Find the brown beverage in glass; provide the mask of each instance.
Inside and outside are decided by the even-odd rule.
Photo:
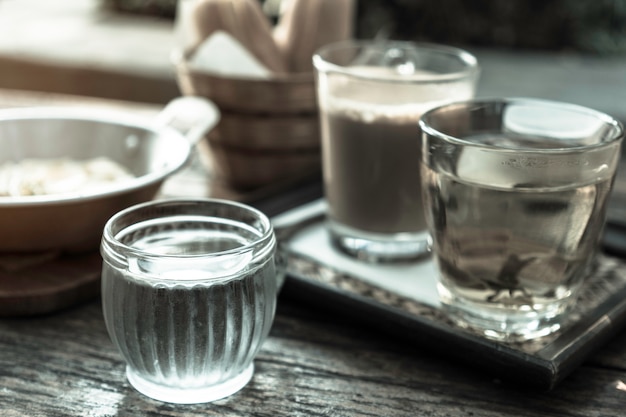
[[[403,261],[416,259],[428,253],[431,241],[424,220],[420,183],[420,134],[418,122],[423,111],[448,101],[466,99],[473,96],[478,71],[475,58],[463,50],[442,46],[417,44],[408,42],[383,42],[351,41],[325,46],[314,57],[322,132],[322,145],[325,192],[328,204],[329,228],[332,243],[341,250],[360,259],[377,262]]]

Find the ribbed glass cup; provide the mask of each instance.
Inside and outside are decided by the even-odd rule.
[[[102,278],[102,301],[106,326],[112,341],[127,362],[127,380],[141,393],[157,400],[175,403],[196,403],[213,401],[231,395],[244,387],[253,375],[253,360],[269,332],[275,312],[277,287],[274,255],[276,244],[273,230],[267,217],[260,212],[243,204],[213,199],[165,200],[138,205],[120,212],[110,219],[104,229],[101,251],[104,260]]]

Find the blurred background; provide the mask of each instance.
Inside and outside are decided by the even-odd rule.
[[[621,53],[626,51],[626,0],[484,0],[477,2],[458,0],[359,0],[357,14],[357,38],[371,38],[384,30],[391,38],[441,42],[459,45],[550,50],[573,50],[601,54]],[[174,19],[176,12],[176,0],[102,0],[104,6],[121,12],[157,16],[167,19]],[[281,0],[262,0],[268,15],[276,14]]]
[[[359,38],[386,36],[390,38],[445,43],[466,48],[477,56],[482,66],[482,75],[479,86],[478,96],[532,96],[572,102],[596,108],[626,121],[626,37],[626,0],[484,0],[477,2],[458,0],[357,0],[355,36]],[[153,103],[165,103],[180,93],[170,55],[176,43],[173,31],[177,0],[0,0],[0,87],[68,93]],[[271,17],[278,13],[280,0],[263,0],[264,11]]]
[[[535,97],[574,103],[603,111],[626,123],[626,0],[483,0],[474,2],[463,0],[355,0],[354,37],[366,39],[381,36],[394,39],[434,42],[462,47],[477,56],[481,68],[477,97]],[[0,106],[19,105],[20,96],[6,91],[56,93],[117,100],[138,105],[148,103],[159,108],[181,94],[171,52],[180,45],[176,35],[176,14],[180,0],[0,0]],[[281,0],[259,0],[266,15],[275,21],[281,6]]]

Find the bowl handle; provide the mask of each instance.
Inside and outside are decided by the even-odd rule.
[[[155,127],[157,131],[166,126],[172,127],[184,134],[191,144],[195,144],[218,123],[220,117],[220,113],[216,105],[208,99],[196,96],[183,96],[174,99],[168,103],[164,109],[158,114],[155,120]]]

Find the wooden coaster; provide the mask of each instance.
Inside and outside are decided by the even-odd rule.
[[[51,252],[32,254],[0,254],[0,317],[9,317],[30,316],[54,312],[94,298],[100,293],[100,277],[102,265],[102,260],[98,251],[81,254],[62,254]]]

